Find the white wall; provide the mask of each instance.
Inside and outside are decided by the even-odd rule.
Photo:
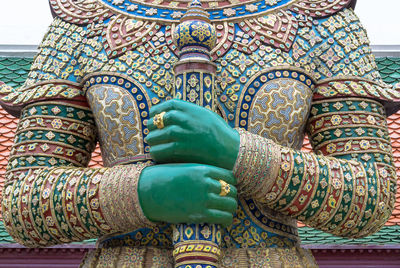
[[[48,0],[0,0],[0,37],[0,44],[13,44],[36,45],[38,44],[52,19],[48,5]],[[356,11],[359,15],[361,19],[368,31],[372,45],[400,45],[400,0],[358,0]]]

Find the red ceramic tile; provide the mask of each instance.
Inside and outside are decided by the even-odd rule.
[[[89,164],[89,167],[95,168],[98,167],[102,167],[103,165],[101,154],[100,148],[98,144],[95,150],[92,154],[92,156],[91,160]]]

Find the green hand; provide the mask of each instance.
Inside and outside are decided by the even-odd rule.
[[[172,223],[214,223],[226,226],[231,225],[233,217],[232,214],[236,211],[237,203],[236,199],[237,191],[233,185],[237,183],[231,171],[211,166],[196,164],[166,164],[147,167],[141,172],[138,188],[139,198],[141,206],[146,217],[152,221],[158,221]],[[220,197],[221,187],[220,179],[230,184],[230,191],[228,195]]]
[[[151,118],[148,123],[148,127],[150,131],[146,138],[147,143],[151,146],[150,152],[153,159],[159,163],[180,163],[184,162],[195,163],[199,163],[211,165],[232,170],[238,153],[240,140],[239,135],[236,130],[232,129],[222,118],[215,113],[202,107],[180,100],[171,100],[151,108],[150,114]],[[163,118],[165,128],[159,129],[153,123],[153,117],[162,112],[166,112]]]

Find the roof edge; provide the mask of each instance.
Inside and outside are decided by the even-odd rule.
[[[0,44],[0,57],[28,57],[32,58],[37,54],[38,50],[38,46],[36,45],[27,45],[7,44]]]
[[[371,45],[372,52],[373,52],[376,57],[400,57],[400,45]]]
[[[33,58],[37,54],[38,50],[38,45],[28,45],[6,44],[0,44],[0,57],[29,57]],[[400,57],[400,45],[371,45],[372,51],[376,57]]]
[[[400,244],[375,245],[365,245],[357,244],[353,245],[333,244],[328,244],[324,245],[318,244],[307,244],[300,247],[315,251],[316,250],[329,250],[327,251],[338,250],[342,251],[345,250],[367,250],[372,251],[400,250]],[[66,244],[49,247],[46,247],[46,249],[92,249],[97,247],[94,243],[86,243],[88,244],[80,243],[73,244]],[[30,249],[18,244],[14,243],[0,243],[0,249]]]
[[[42,248],[43,249],[91,249],[96,248],[96,247],[95,243],[76,243],[74,244],[65,244],[54,246]],[[30,249],[35,249],[33,248],[28,248],[22,245],[15,243],[0,243],[0,251],[3,249],[25,249],[29,250]]]
[[[312,250],[400,250],[400,244],[395,244],[375,245],[371,244],[371,245],[356,244],[352,245],[340,244],[304,244],[306,245],[301,245],[301,247]]]

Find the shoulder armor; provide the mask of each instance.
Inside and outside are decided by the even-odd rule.
[[[62,80],[56,80],[52,81],[48,81],[40,83],[27,87],[15,89],[5,84],[0,81],[0,104],[7,112],[16,117],[19,117],[22,108],[28,104],[36,101],[60,99],[71,100],[84,99],[84,93],[78,84]]]
[[[332,15],[347,7],[351,5],[354,0],[301,0],[292,6],[291,10],[297,13],[304,15],[310,16],[314,18],[320,18]]]
[[[113,14],[111,10],[104,7],[95,0],[83,0],[78,1],[70,0],[50,0],[50,5],[54,14],[62,19],[67,22],[76,24],[81,25],[85,25],[96,22],[101,22],[106,19],[112,16]]]
[[[384,83],[380,83],[365,79],[354,77],[352,78],[341,78],[327,79],[323,80],[316,85],[313,99],[318,100],[335,97],[349,97],[351,96],[368,98],[376,100],[380,102],[384,105],[387,115],[390,115],[400,110],[400,83],[396,85],[389,85]]]

